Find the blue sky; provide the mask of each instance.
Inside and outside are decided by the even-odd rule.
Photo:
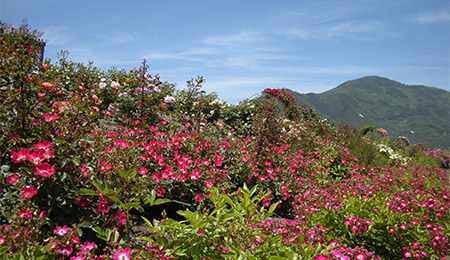
[[[204,90],[217,93],[219,97],[233,104],[260,92],[265,88],[289,88],[301,93],[321,93],[349,80],[370,75],[382,76],[408,84],[421,84],[450,90],[449,43],[449,0],[321,0],[203,0],[116,1],[90,0],[0,0],[0,20],[18,27],[24,18],[28,19],[31,28],[45,32],[43,38],[48,40],[45,56],[56,62],[59,50],[70,51],[69,60],[84,62],[93,61],[95,66],[105,69],[112,67],[129,69],[139,67],[144,57],[150,65],[150,74],[160,74],[162,80],[177,84],[178,88],[184,88],[186,80],[203,74],[205,81]]]

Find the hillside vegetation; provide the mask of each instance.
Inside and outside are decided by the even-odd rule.
[[[205,80],[201,77],[189,80],[185,88],[179,89],[149,72],[147,61],[143,61],[140,67],[128,71],[113,69],[103,71],[91,65],[70,62],[64,54],[55,64],[49,61],[39,62],[38,34],[25,25],[17,28],[0,23],[0,259],[78,260],[91,259],[127,260],[132,259],[267,259],[271,260],[288,259],[442,259],[449,254],[450,219],[449,154],[420,145],[407,146],[349,127],[336,128],[326,119],[298,105],[286,89],[265,89],[259,99],[242,101],[239,105],[229,105],[214,94],[201,91]]]
[[[316,112],[337,123],[344,122],[349,125],[356,127],[364,125],[370,125],[387,130],[390,138],[395,139],[399,136],[406,136],[412,144],[420,143],[449,151],[450,143],[450,93],[445,90],[431,87],[412,85],[407,85],[385,78],[374,76],[370,76],[349,81],[321,94],[300,94],[293,91],[291,92],[299,105],[304,105],[314,108]]]

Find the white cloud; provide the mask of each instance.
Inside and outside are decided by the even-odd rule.
[[[74,35],[70,32],[69,28],[65,26],[50,26],[43,29],[44,34],[43,38],[47,40],[47,44],[50,45],[57,46],[61,46],[65,45],[74,39]]]
[[[419,14],[413,18],[413,21],[417,23],[424,24],[433,24],[437,23],[446,22],[448,23],[450,20],[450,15],[448,10],[440,10],[442,11],[427,12]]]
[[[243,67],[247,69],[257,69],[271,61],[288,60],[293,58],[292,55],[284,54],[287,50],[282,50],[279,46],[275,47],[270,44],[270,39],[269,34],[263,35],[256,31],[250,31],[246,30],[233,34],[228,34],[209,36],[198,42],[187,43],[183,45],[186,49],[171,51],[156,51],[152,50],[152,53],[145,55],[145,58],[152,60],[164,60],[168,61],[172,60],[183,61],[192,65],[192,63],[199,63],[210,68],[230,68]]]
[[[156,53],[152,53],[144,56],[145,59],[152,60],[174,60],[185,59],[182,55],[174,53],[163,53],[160,52]]]
[[[238,46],[247,46],[251,44],[259,43],[263,40],[263,36],[253,31],[249,31],[243,30],[236,34],[228,35],[218,35],[205,38],[202,42],[203,45],[210,46],[219,46],[229,48],[234,48]]]
[[[135,41],[139,39],[139,35],[137,33],[121,31],[115,31],[108,33],[98,34],[97,36],[99,39],[99,43],[103,46],[109,46],[122,44],[129,43]]]
[[[340,66],[291,66],[287,67],[283,66],[273,67],[265,67],[268,71],[280,73],[302,74],[306,74],[335,75],[344,75],[373,74],[380,73],[380,70],[371,67],[363,66],[353,66],[344,65]]]
[[[349,38],[355,40],[375,40],[380,33],[385,33],[384,24],[380,21],[353,21],[351,22],[346,22],[336,23],[328,22],[324,24],[317,25],[313,24],[307,24],[300,26],[290,27],[280,32],[289,38],[298,38],[304,40],[341,38]]]

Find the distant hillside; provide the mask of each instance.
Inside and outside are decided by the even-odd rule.
[[[450,92],[438,88],[414,85],[407,85],[385,78],[374,76],[369,76],[345,82],[335,88],[320,94],[300,94],[292,90],[298,104],[314,108],[316,112],[328,118],[337,123],[344,122],[350,125],[358,127],[365,124],[383,128],[387,130],[391,139],[401,136],[405,136],[413,143],[420,143],[442,149],[449,150],[450,144]]]

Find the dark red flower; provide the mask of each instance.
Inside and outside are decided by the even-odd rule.
[[[117,226],[120,227],[126,224],[126,215],[119,210],[117,213],[112,215],[112,217],[116,222]]]
[[[76,204],[81,207],[84,208],[88,206],[89,204],[88,200],[84,196],[81,195],[77,196],[74,200],[75,204]]]

